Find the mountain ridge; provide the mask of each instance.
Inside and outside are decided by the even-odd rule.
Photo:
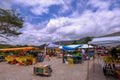
[[[84,37],[77,40],[64,41],[58,41],[60,42],[56,41],[58,42],[54,42],[54,44],[58,44],[59,43],[64,45],[67,44],[73,44],[74,42],[75,41],[79,43],[83,43],[81,42],[85,43],[84,42],[87,37],[91,38],[91,40],[94,38],[105,37],[116,36],[120,36],[120,31],[118,32],[116,32],[108,34],[101,36],[94,37],[90,36]]]
[[[116,36],[120,36],[120,31],[118,32],[116,32],[109,34],[101,36],[97,36],[100,37],[105,37]]]

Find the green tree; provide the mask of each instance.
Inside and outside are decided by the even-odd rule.
[[[81,42],[79,43],[86,44],[93,39],[91,37],[87,37]]]
[[[73,44],[77,44],[79,43],[75,40],[74,42],[73,40]]]
[[[93,39],[90,37],[86,37],[85,39],[85,43],[87,43]]]
[[[86,44],[93,39],[91,38],[93,37],[86,37],[84,40],[79,42],[79,44]]]
[[[7,36],[16,36],[20,34],[21,34],[18,30],[23,27],[23,22],[24,22],[22,18],[21,16],[20,18],[20,14],[15,11],[17,10],[7,10],[0,8],[0,37],[2,37],[7,39]]]

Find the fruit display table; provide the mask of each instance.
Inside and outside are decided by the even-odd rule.
[[[71,51],[67,52],[66,52],[63,58],[63,62],[64,60],[63,64],[64,62],[67,63],[69,62],[69,59],[72,59],[74,64],[81,63],[82,63],[82,56],[80,52],[76,51],[73,52]]]
[[[67,61],[70,59],[73,59],[73,63],[82,63],[82,57],[80,56],[64,56],[64,60]]]
[[[7,62],[7,63],[12,64],[27,65],[31,65],[36,63],[36,58],[31,55],[27,55],[29,56],[6,56],[5,59]]]
[[[105,76],[108,75],[116,76],[116,70],[118,73],[117,68],[118,67],[120,67],[120,58],[114,58],[110,56],[106,56],[103,58],[103,62],[104,66],[103,67],[103,71]]]

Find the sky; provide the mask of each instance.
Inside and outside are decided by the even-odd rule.
[[[11,44],[15,44],[14,45],[18,44],[25,45],[40,45],[45,43],[49,43],[61,40],[74,40],[79,39],[83,37],[90,36],[99,36],[109,34],[115,32],[119,32],[120,30],[120,0],[1,0],[0,3],[0,8],[7,9],[16,9],[17,12],[19,12],[21,17],[23,17],[24,21],[23,28],[19,30],[24,34],[22,34],[17,37],[10,37],[11,41],[7,41]]]

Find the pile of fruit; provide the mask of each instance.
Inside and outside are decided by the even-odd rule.
[[[0,53],[0,59],[4,59],[4,55],[5,56],[3,53]]]
[[[31,55],[27,55],[29,56],[6,56],[5,59],[7,62],[7,63],[12,64],[27,65],[31,65],[37,63],[35,62],[36,58],[35,58]]]
[[[120,70],[117,70],[116,73],[118,73],[120,76]]]
[[[109,56],[105,56],[103,59],[104,62],[115,62],[120,63],[120,58],[116,58]]]

